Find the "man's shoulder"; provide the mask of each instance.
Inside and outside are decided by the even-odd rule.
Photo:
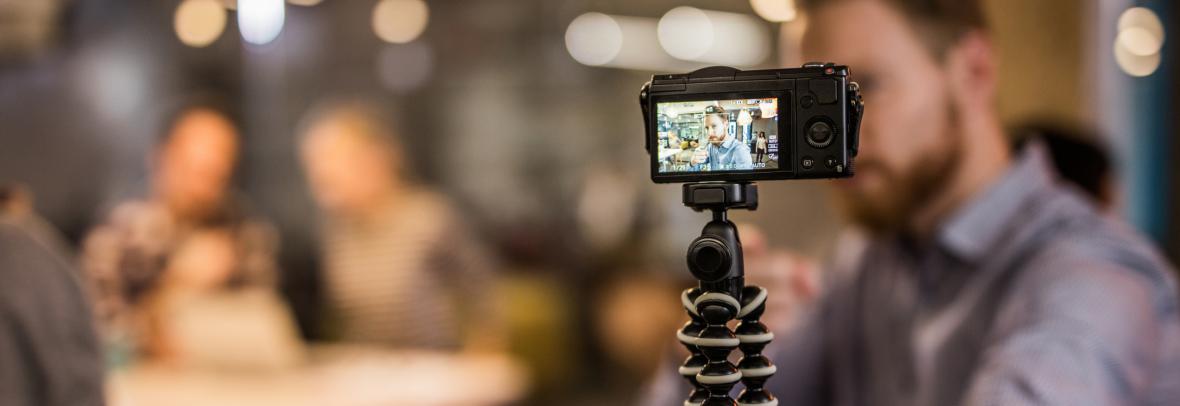
[[[1075,190],[1057,186],[1044,191],[1037,204],[1030,208],[1039,220],[1025,223],[1025,227],[1031,227],[1031,244],[1043,247],[1038,253],[1043,257],[1047,254],[1057,254],[1044,259],[1052,263],[1054,259],[1085,259],[1099,262],[1112,261],[1134,268],[1171,268],[1168,263],[1150,240],[1122,220],[1099,211]]]
[[[53,284],[63,275],[68,275],[67,264],[52,251],[19,225],[7,220],[0,218],[0,277],[6,282],[0,285],[0,302],[9,304],[18,298],[22,301],[33,299],[45,293],[42,289],[48,284]]]
[[[1098,289],[1123,284],[1135,286],[1141,290],[1150,293],[1157,305],[1172,307],[1176,305],[1176,285],[1173,267],[1150,240],[1122,221],[1100,213],[1074,192],[1060,188],[1046,191],[1042,202],[1032,209],[1040,212],[1040,220],[1028,223],[1030,237],[1021,243],[1033,248],[1022,262],[1018,285],[1037,290],[1052,290],[1064,287],[1077,288],[1088,285]]]

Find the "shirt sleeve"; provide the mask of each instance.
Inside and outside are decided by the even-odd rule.
[[[744,144],[740,144],[736,149],[733,157],[735,168],[742,169],[751,169],[753,164],[751,154],[749,148]]]
[[[446,226],[442,240],[436,247],[434,255],[441,261],[448,281],[460,301],[464,331],[465,344],[480,349],[495,350],[504,345],[503,313],[496,294],[498,288],[495,267],[491,255],[471,233],[470,227],[464,224],[453,210],[447,210],[441,216]]]
[[[1033,267],[1036,271],[1016,282],[1008,300],[999,310],[978,369],[965,396],[963,405],[1112,405],[1139,404],[1151,383],[1152,375],[1162,351],[1163,332],[1154,300],[1151,282],[1137,271],[1112,263],[1097,263],[1058,256]]]

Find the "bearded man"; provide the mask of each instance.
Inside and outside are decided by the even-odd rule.
[[[842,208],[864,238],[855,253],[843,244],[836,247],[847,260],[826,269],[828,285],[796,328],[780,332],[769,350],[779,370],[766,387],[787,405],[1176,405],[1180,398],[1180,320],[1173,269],[1148,242],[1124,224],[1101,214],[1080,192],[1057,181],[1043,146],[1032,145],[1013,156],[996,110],[996,54],[978,0],[801,0],[810,18],[801,48],[805,59],[848,64],[862,89],[866,106],[855,178],[832,182]],[[666,384],[648,404],[680,404],[688,387]],[[676,376],[662,382],[683,382]]]

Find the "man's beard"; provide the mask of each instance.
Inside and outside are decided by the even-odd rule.
[[[849,220],[869,232],[875,234],[904,231],[910,221],[919,210],[937,196],[955,176],[961,164],[961,138],[952,132],[958,123],[957,110],[949,105],[947,112],[947,125],[942,134],[946,142],[940,150],[922,152],[916,161],[903,168],[892,168],[874,160],[857,161],[857,171],[873,171],[882,178],[885,187],[877,190],[839,189],[836,194],[836,200]]]

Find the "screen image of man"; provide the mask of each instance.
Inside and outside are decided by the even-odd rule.
[[[700,170],[705,171],[734,170],[745,170],[752,169],[752,161],[749,147],[727,133],[729,118],[725,110],[719,106],[708,106],[705,111],[704,122],[704,134],[708,143],[706,147],[695,152],[692,159],[692,164]]]

